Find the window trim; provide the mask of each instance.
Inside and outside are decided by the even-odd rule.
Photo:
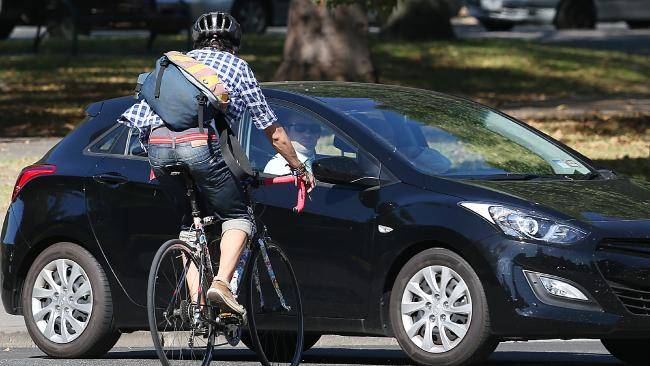
[[[116,122],[114,126],[111,127],[106,131],[90,142],[83,150],[83,155],[87,155],[101,157],[110,157],[118,159],[140,160],[144,160],[148,161],[148,158],[143,157],[134,155],[128,155],[127,153],[130,139],[134,129],[125,125]],[[128,128],[129,137],[128,135],[124,150],[121,154],[116,154],[95,152],[90,150],[92,146],[93,146],[106,136],[113,132],[116,129],[121,127]]]

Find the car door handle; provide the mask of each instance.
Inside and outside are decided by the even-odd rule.
[[[103,173],[105,174],[101,174],[93,176],[93,179],[98,182],[103,184],[116,185],[120,185],[128,182],[128,179],[124,176],[120,174],[114,173]]]

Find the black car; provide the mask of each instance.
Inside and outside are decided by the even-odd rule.
[[[317,136],[313,166],[318,182],[302,215],[292,214],[296,189],[286,186],[263,187],[254,191],[257,207],[270,232],[289,255],[302,289],[308,347],[323,334],[395,336],[406,353],[417,363],[455,365],[487,358],[500,341],[554,338],[597,338],[616,356],[627,361],[640,361],[650,343],[650,187],[596,168],[589,159],[523,123],[487,107],[461,98],[422,90],[394,86],[328,82],[267,83],[264,92],[281,122],[302,123]],[[99,356],[111,348],[121,333],[148,329],[145,305],[147,276],[154,253],[163,242],[176,236],[185,217],[183,192],[150,177],[149,164],[133,131],[114,121],[135,99],[126,97],[92,104],[87,110],[87,119],[35,164],[21,172],[4,224],[1,237],[2,299],[7,313],[24,315],[32,339],[47,353],[59,357]],[[276,154],[263,135],[245,116],[236,129],[255,169],[265,171]]]

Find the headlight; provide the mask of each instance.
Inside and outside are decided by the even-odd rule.
[[[576,242],[582,239],[589,234],[573,226],[558,221],[552,218],[518,208],[514,208],[496,204],[467,202],[461,202],[460,205],[474,212],[500,228],[506,235],[520,239],[531,239],[550,243],[563,244],[568,244]]]

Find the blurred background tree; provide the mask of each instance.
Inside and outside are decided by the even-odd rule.
[[[451,16],[446,0],[370,0],[366,1],[334,0],[292,0],[290,6],[282,62],[275,75],[275,80],[330,80],[378,82],[378,71],[372,61],[368,44],[369,21],[367,15],[369,11],[383,21],[385,25],[383,33],[389,37],[416,40],[439,38],[449,39],[455,36],[450,22]]]

